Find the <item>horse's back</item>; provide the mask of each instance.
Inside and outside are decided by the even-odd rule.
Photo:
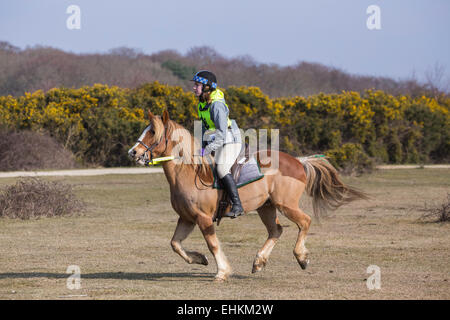
[[[300,161],[294,157],[286,153],[279,151],[266,150],[262,150],[255,153],[256,158],[259,165],[263,172],[267,172],[270,170],[277,170],[282,176],[286,176],[294,178],[306,184],[306,173],[304,168]]]

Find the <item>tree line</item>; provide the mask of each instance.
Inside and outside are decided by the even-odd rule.
[[[112,49],[105,53],[87,54],[76,54],[49,47],[38,46],[21,49],[7,42],[0,42],[0,95],[9,95],[18,96],[38,90],[47,91],[55,87],[78,88],[98,83],[125,88],[135,88],[145,83],[156,81],[166,85],[179,86],[187,91],[191,89],[189,81],[196,70],[209,69],[218,75],[220,86],[226,88],[230,86],[253,86],[258,87],[271,98],[282,97],[305,96],[321,93],[329,94],[344,91],[353,91],[361,93],[368,89],[381,90],[392,95],[435,96],[440,93],[433,81],[433,73],[426,76],[431,80],[424,84],[420,83],[413,77],[403,80],[394,80],[390,78],[354,75],[345,72],[336,68],[326,66],[318,63],[302,62],[289,66],[281,66],[274,64],[259,63],[249,56],[226,58],[210,47],[193,47],[185,55],[173,50],[166,50],[151,54],[147,54],[135,49],[123,47]]]

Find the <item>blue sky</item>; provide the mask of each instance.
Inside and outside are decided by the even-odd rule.
[[[421,80],[426,72],[437,63],[445,68],[447,79],[450,74],[450,0],[341,0],[312,0],[308,1],[292,0],[230,0],[226,1],[138,0],[117,1],[95,0],[1,0],[0,5],[0,41],[7,41],[21,48],[37,45],[50,46],[77,53],[105,52],[112,48],[123,46],[139,49],[148,54],[167,49],[174,49],[184,54],[194,46],[211,46],[226,57],[249,55],[259,62],[289,65],[302,61],[315,62],[339,68],[350,73],[391,77],[395,79],[405,79],[414,73]],[[70,15],[65,12],[69,5],[78,5],[81,10],[81,30],[69,30],[65,24]],[[365,11],[372,4],[380,7],[381,30],[369,30],[365,24],[369,16]]]

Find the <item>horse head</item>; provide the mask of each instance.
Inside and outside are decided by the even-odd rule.
[[[167,151],[169,138],[167,132],[167,125],[170,119],[169,114],[166,109],[161,117],[155,116],[149,109],[148,114],[150,120],[149,124],[144,130],[133,147],[128,151],[128,155],[139,164],[145,165],[153,160],[153,158],[161,156]]]

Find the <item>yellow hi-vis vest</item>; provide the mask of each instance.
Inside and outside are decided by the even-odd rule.
[[[222,91],[218,89],[216,89],[211,93],[211,97],[212,101],[211,104],[207,104],[207,102],[199,102],[198,107],[198,111],[199,117],[202,121],[204,125],[207,130],[216,130],[215,125],[211,118],[210,113],[209,107],[213,102],[222,100],[223,104],[224,103],[228,110],[230,109],[228,107],[224,100],[224,95]],[[228,116],[227,120],[228,126],[229,127],[231,127],[231,121]]]

